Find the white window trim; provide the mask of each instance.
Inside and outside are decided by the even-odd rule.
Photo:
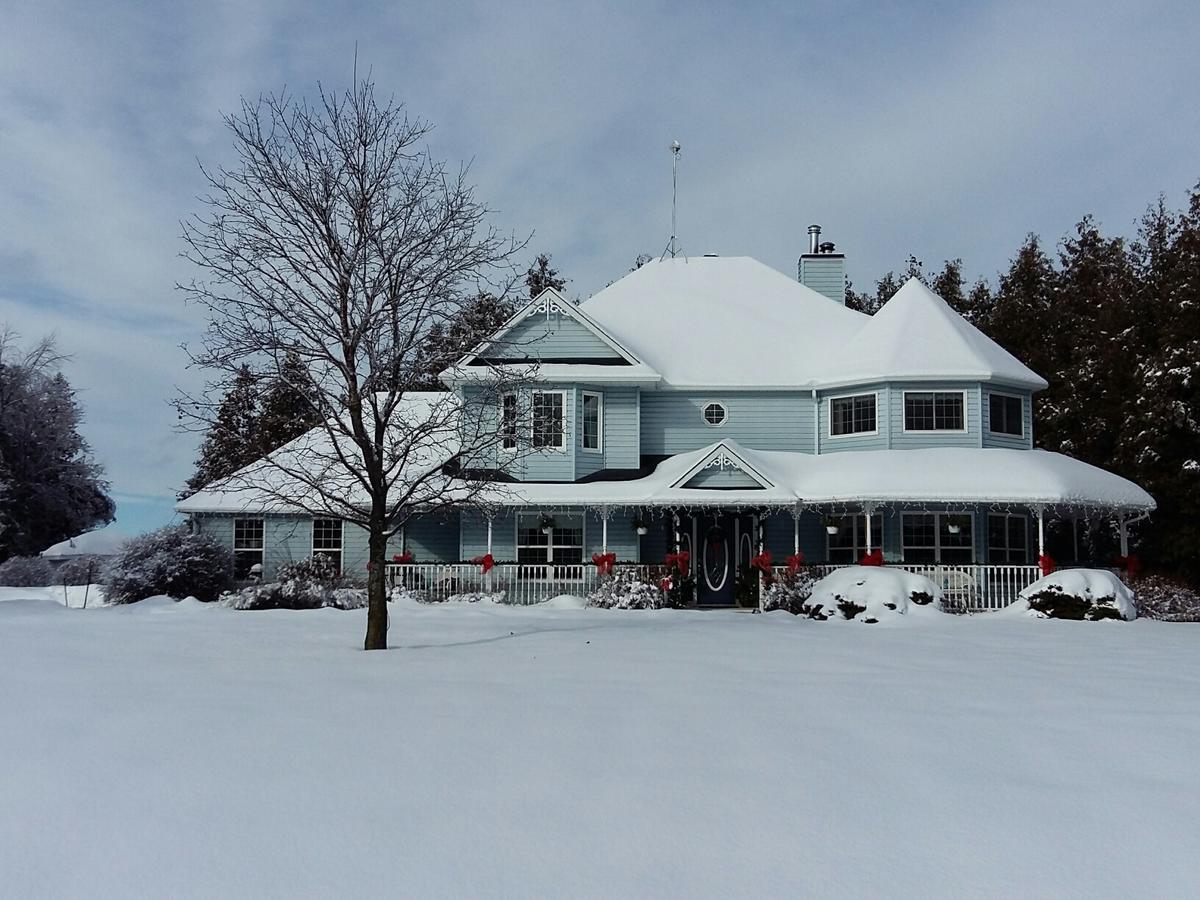
[[[1002,438],[1025,439],[1025,399],[1023,395],[1011,393],[1003,391],[990,389],[987,391],[989,410],[989,416],[988,433]],[[990,404],[990,399],[992,395],[1016,399],[1021,403],[1021,413],[1019,419],[1021,430],[1019,434],[1014,434],[1006,432],[993,431]]]
[[[927,435],[968,434],[970,429],[967,396],[969,391],[956,389],[948,390],[929,389],[925,390],[902,390],[901,418],[902,422],[902,432],[906,434]],[[963,421],[963,429],[908,429],[907,424],[906,408],[908,394],[958,394],[962,395]]]
[[[345,521],[333,516],[314,516],[311,523],[310,546],[310,556],[314,556],[318,553],[336,552],[340,554],[344,554]],[[316,531],[315,524],[317,520],[332,521],[337,521],[341,523],[339,546],[336,549],[327,547],[317,548],[315,544]]]
[[[513,514],[513,533],[514,563],[518,555],[521,545],[519,541],[520,521],[522,515],[536,516],[549,515],[552,519],[555,514],[540,510],[519,509]],[[561,515],[580,515],[582,520],[582,562],[590,565],[587,555],[588,541],[588,517],[585,510],[579,513],[567,512],[561,513]],[[577,565],[573,563],[556,563],[553,559],[553,533],[547,545],[548,559],[546,563],[532,563],[518,564],[527,566],[552,565]]]
[[[706,400],[701,403],[700,413],[701,418],[705,425],[711,428],[719,428],[725,426],[729,420],[729,408],[725,402],[717,400]],[[709,422],[705,413],[706,409],[712,405],[718,405],[724,412],[724,416],[721,422],[717,423],[713,423]]]
[[[530,442],[531,450],[535,452],[566,452],[568,445],[569,424],[570,420],[567,401],[568,391],[551,389],[547,390],[537,389],[530,392]],[[562,399],[562,429],[559,445],[553,445],[533,446],[533,433],[535,426],[535,399],[539,394],[544,395],[558,394]]]
[[[1024,524],[1024,533],[1026,537],[1024,550],[1027,561],[1031,556],[1029,517],[1026,513],[1004,513],[988,512],[987,517],[989,525],[992,517],[1005,519],[1005,528],[1006,544],[1003,549],[1007,553],[1014,549],[1007,544],[1007,520],[1011,518],[1017,518],[1022,520]],[[992,547],[990,540],[990,526],[984,537],[984,542],[989,564],[993,564],[991,557]],[[1017,563],[1004,562],[994,564],[1007,565],[1020,565]]]
[[[940,560],[942,548],[940,539],[941,535],[941,518],[945,516],[968,516],[971,521],[971,543],[970,547],[972,560],[975,558],[979,535],[977,529],[976,514],[974,510],[965,513],[942,510],[910,509],[901,512],[900,529],[900,550],[902,563],[917,565],[926,565],[922,563],[909,563],[904,558],[906,548],[904,542],[904,517],[909,516],[921,516],[930,515],[935,516],[935,562],[928,565],[972,565],[976,563],[946,563]],[[986,547],[986,535],[984,541]]]
[[[871,515],[873,525],[874,519],[879,518],[879,528],[878,533],[872,528],[872,550],[882,550],[887,517],[877,511]],[[857,554],[860,536],[862,540],[862,545],[865,549],[865,520],[862,529],[854,538],[854,548],[852,548],[852,556]],[[857,529],[857,520],[866,518],[865,513],[846,513],[836,517],[840,519],[852,519]],[[825,537],[826,543],[826,553],[825,558],[827,562],[831,559],[830,554],[832,549],[843,550],[848,549],[843,547],[835,548],[831,547],[831,535],[826,531]]]
[[[875,436],[879,435],[880,402],[878,390],[834,395],[826,397],[827,437],[832,440],[838,440],[848,438]],[[871,431],[852,432],[844,434],[833,434],[832,429],[832,402],[836,400],[848,399],[873,395],[875,399],[875,429]]]
[[[499,451],[506,454],[512,454],[518,451],[520,439],[520,399],[517,392],[511,391],[501,394],[499,406],[501,433]],[[505,441],[504,431],[505,425],[505,413],[504,408],[505,400],[510,397],[515,399],[515,411],[516,417],[514,423],[513,447],[504,447]]]
[[[259,566],[265,567],[266,557],[266,536],[265,517],[259,516],[235,516],[233,520],[231,541],[232,545],[232,553],[234,557],[234,567],[236,571],[236,554],[241,553],[259,553]],[[237,542],[238,530],[238,522],[256,522],[261,523],[262,543],[259,547],[239,546]]]
[[[604,394],[599,392],[586,390],[581,392],[580,405],[580,445],[583,452],[602,455],[604,446]],[[585,400],[589,397],[596,397],[598,402],[597,427],[597,447],[592,448],[586,447],[586,431],[584,420],[586,413],[586,405]]]

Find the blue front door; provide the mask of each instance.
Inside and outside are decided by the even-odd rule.
[[[697,604],[703,606],[731,606],[734,602],[735,566],[734,522],[731,514],[718,512],[711,514],[696,514],[693,522],[696,539],[693,553]]]

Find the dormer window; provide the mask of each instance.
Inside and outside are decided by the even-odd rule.
[[[713,427],[717,427],[723,425],[727,418],[727,409],[724,404],[717,402],[710,402],[705,405],[703,409],[703,418],[706,424]]]
[[[904,392],[904,430],[912,432],[966,432],[965,417],[965,394],[961,390],[952,392]]]
[[[830,435],[835,437],[859,434],[877,434],[876,403],[876,394],[866,394],[833,398],[829,399],[829,419]]]

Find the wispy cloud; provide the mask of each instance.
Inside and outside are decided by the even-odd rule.
[[[863,285],[913,251],[931,262],[962,255],[971,274],[993,275],[1029,229],[1055,239],[1085,212],[1094,212],[1111,230],[1125,230],[1160,190],[1175,200],[1199,177],[1200,114],[1190,96],[1200,72],[1193,44],[1200,16],[1194,4],[972,4],[764,3],[748,4],[234,3],[182,4],[28,3],[6,12],[0,58],[0,315],[28,334],[57,330],[88,413],[88,434],[137,526],[163,514],[191,465],[195,440],[176,434],[167,401],[178,384],[195,385],[177,344],[197,338],[201,323],[172,288],[191,274],[181,260],[178,222],[196,209],[202,182],[195,162],[227,159],[228,143],[218,118],[245,94],[348,84],[355,45],[380,86],[437,124],[432,149],[451,159],[473,159],[473,175],[503,226],[535,235],[533,247],[553,252],[574,293],[586,296],[626,271],[639,252],[661,252],[669,233],[669,141],[683,141],[679,236],[688,252],[748,253],[789,272],[810,221],[820,221],[847,254],[851,277]]]

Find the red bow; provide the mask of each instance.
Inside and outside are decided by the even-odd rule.
[[[1056,564],[1053,558],[1047,554],[1039,556],[1038,563],[1043,577],[1047,576],[1054,572],[1056,568]]]
[[[1117,566],[1123,569],[1131,576],[1136,576],[1141,570],[1142,566],[1142,562],[1140,558],[1136,553],[1123,556],[1116,556],[1116,562]]]
[[[481,566],[482,573],[486,574],[494,567],[495,563],[493,555],[489,553],[485,555],[474,559],[473,558],[472,562]]]
[[[860,560],[859,564],[863,566],[884,566],[884,561],[882,549],[877,548],[869,553],[865,554]]]
[[[683,576],[688,575],[690,555],[688,551],[679,551],[679,552],[667,555],[664,561],[667,566],[678,568]]]
[[[772,556],[770,551],[765,550],[754,557],[749,561],[752,567],[757,568],[765,574],[770,575],[772,572]]]
[[[796,575],[800,569],[804,567],[804,554],[800,552],[787,557],[786,563],[789,575]]]
[[[414,558],[411,551],[407,550],[400,554],[394,555],[393,562],[399,564],[410,564],[414,562]]]
[[[616,560],[616,556],[615,551],[603,554],[592,554],[592,560],[600,575],[606,575],[611,573]]]

